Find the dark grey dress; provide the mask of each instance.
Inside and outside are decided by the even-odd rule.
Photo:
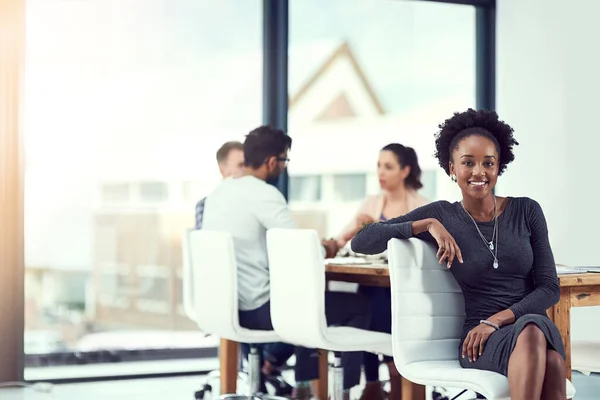
[[[365,226],[354,238],[351,243],[353,251],[366,254],[376,254],[385,251],[389,238],[412,238],[412,222],[428,218],[437,218],[455,239],[462,252],[464,263],[453,262],[451,271],[462,290],[464,296],[466,317],[458,357],[463,368],[474,368],[493,371],[507,375],[509,359],[518,337],[523,328],[530,323],[536,324],[545,335],[549,348],[555,350],[565,357],[565,351],[557,326],[546,316],[546,310],[558,301],[560,292],[554,259],[549,243],[547,225],[540,205],[530,198],[510,198],[498,221],[498,251],[499,269],[493,269],[493,257],[479,236],[473,222],[459,202],[438,201],[416,209],[406,215],[383,222]],[[505,309],[511,309],[516,317],[514,324],[504,326],[490,336],[482,354],[474,363],[461,358],[462,342],[470,330],[480,322]],[[486,238],[492,238],[493,222],[477,223]],[[435,243],[429,232],[417,235],[421,239]]]

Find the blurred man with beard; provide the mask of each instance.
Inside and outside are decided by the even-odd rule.
[[[203,229],[228,232],[233,237],[238,271],[239,322],[244,328],[256,330],[273,330],[270,313],[270,282],[266,238],[267,229],[276,228],[297,228],[284,197],[278,189],[266,182],[278,178],[289,162],[288,155],[293,140],[282,131],[269,126],[261,126],[248,134],[243,145],[245,170],[241,177],[224,179],[206,200],[204,214]],[[263,375],[268,376],[278,367],[284,364],[292,351],[296,354],[295,376],[296,386],[293,397],[297,399],[311,399],[310,381],[318,378],[318,356],[315,349],[308,349],[281,343],[272,343],[265,347],[266,360],[263,365]],[[363,296],[353,293],[325,292],[326,313],[328,324],[366,329],[370,322],[370,304]],[[361,351],[342,354],[345,396],[347,397],[351,387],[359,383],[362,360]],[[337,241],[333,240],[322,240],[324,256],[333,258],[338,250]],[[285,346],[291,349],[286,355]]]

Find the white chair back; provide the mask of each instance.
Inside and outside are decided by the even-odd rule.
[[[187,317],[196,323],[196,311],[194,307],[194,293],[193,288],[194,276],[191,263],[190,234],[194,229],[186,229],[182,236],[182,288],[183,308]]]
[[[319,342],[324,343],[323,331],[328,327],[325,316],[325,267],[321,244],[316,231],[300,229],[272,229],[267,232],[267,242],[271,287],[271,318],[276,333],[284,340],[291,343],[308,347],[316,347]]]
[[[425,242],[414,238],[409,240],[391,239],[388,244],[388,252],[392,299],[392,338],[395,364],[401,374],[404,366],[415,362],[437,360],[448,360],[457,361],[458,349],[464,321],[464,300],[461,290],[448,269],[437,262],[435,247]]]
[[[204,230],[194,230],[189,233],[188,249],[184,248],[184,258],[188,253],[190,264],[185,279],[193,279],[192,284],[184,284],[193,294],[193,303],[192,307],[195,312],[195,320],[201,331],[231,340],[238,340],[240,330],[238,312],[237,271],[233,240],[229,233]],[[186,301],[191,302],[191,298]]]

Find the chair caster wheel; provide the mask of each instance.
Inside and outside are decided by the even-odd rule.
[[[205,384],[203,388],[200,390],[195,392],[194,395],[195,399],[198,400],[203,400],[207,392],[212,392],[212,388],[211,385],[207,384]]]

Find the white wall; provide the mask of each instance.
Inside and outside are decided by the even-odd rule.
[[[596,16],[600,13],[600,3],[596,0],[503,0],[498,2],[497,107],[500,117],[513,126],[517,140],[521,142],[516,151],[516,160],[501,179],[498,189],[500,194],[532,197],[541,203],[547,218],[554,255],[558,263],[570,265],[600,265],[600,236],[598,232],[600,225],[598,176],[600,145],[598,97],[600,90],[600,55],[597,44],[600,31]],[[572,309],[572,338],[577,339],[600,339],[600,309],[596,307]]]

